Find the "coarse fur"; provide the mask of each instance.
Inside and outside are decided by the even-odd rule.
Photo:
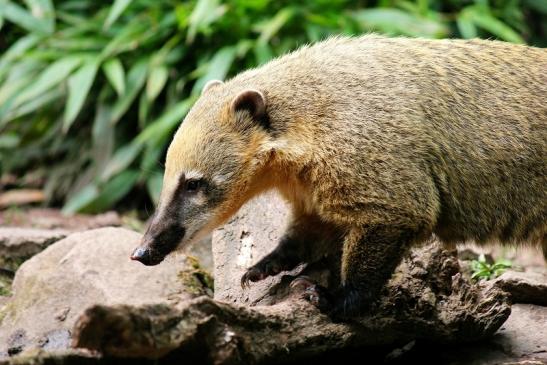
[[[370,35],[353,38],[337,37],[306,47],[245,72],[224,83],[210,83],[177,132],[168,150],[161,202],[142,246],[160,252],[159,247],[167,245],[159,260],[174,248],[156,235],[175,225],[183,230],[170,238],[183,244],[224,223],[249,199],[269,189],[277,189],[292,206],[292,221],[278,247],[248,271],[242,282],[255,281],[316,259],[319,254],[342,247],[341,287],[334,297],[334,314],[347,317],[358,313],[375,299],[408,248],[427,239],[433,234],[448,245],[467,241],[534,244],[542,247],[546,255],[547,199],[547,50],[486,40],[433,40],[384,37]],[[190,173],[200,175],[199,190],[178,193]]]

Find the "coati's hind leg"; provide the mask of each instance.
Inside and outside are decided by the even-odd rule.
[[[329,294],[325,294],[325,289],[305,280],[298,281],[295,285],[308,286],[304,291],[312,303],[316,304],[321,310],[328,312],[333,319],[346,319],[360,315],[377,299],[382,289],[387,282],[405,254],[413,243],[418,239],[423,236],[414,231],[402,228],[383,226],[376,226],[363,229],[354,229],[350,231],[345,240],[343,250],[341,274],[342,282],[338,290]],[[326,309],[325,303],[330,302]],[[323,298],[316,298],[327,295]]]
[[[340,247],[342,243],[342,232],[334,226],[321,220],[317,215],[309,214],[302,214],[293,218],[287,230],[274,250],[249,269],[243,276],[241,280],[242,287],[250,283],[262,280],[270,276],[276,275],[283,271],[291,270],[302,263],[311,263],[317,261],[329,253]]]

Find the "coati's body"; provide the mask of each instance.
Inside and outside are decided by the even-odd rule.
[[[199,176],[207,176],[217,195],[199,206],[208,213],[195,232],[209,230],[223,222],[251,197],[268,189],[277,188],[293,207],[293,221],[277,249],[248,271],[242,281],[254,281],[315,259],[327,250],[343,246],[341,292],[336,298],[336,312],[351,310],[373,300],[409,246],[425,240],[433,233],[447,244],[467,241],[535,244],[547,249],[547,50],[492,41],[428,40],[366,36],[358,38],[335,38],[299,50],[205,90],[177,133],[169,150],[160,209],[167,209],[183,173],[199,171]]]

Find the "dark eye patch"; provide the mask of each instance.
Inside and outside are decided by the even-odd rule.
[[[203,183],[202,179],[196,180],[198,179],[190,179],[185,182],[186,186],[186,191],[189,192],[195,192],[201,188],[203,184]]]

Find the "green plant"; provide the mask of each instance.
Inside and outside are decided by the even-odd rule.
[[[163,155],[170,138],[208,80],[228,77],[244,69],[261,64],[302,44],[320,40],[332,34],[356,34],[373,31],[389,34],[435,38],[450,37],[494,37],[513,42],[545,43],[544,33],[547,9],[543,0],[434,0],[384,0],[365,2],[342,0],[321,0],[306,2],[259,0],[161,0],[116,0],[112,3],[83,0],[25,0],[23,5],[16,1],[0,0],[0,172],[22,176],[30,172],[43,177],[49,203],[64,203],[65,213],[103,211],[131,195],[131,201],[142,201],[145,194],[157,202],[161,183]]]
[[[508,269],[512,267],[512,263],[510,261],[505,259],[499,260],[493,263],[488,263],[486,259],[484,254],[480,254],[477,260],[472,260],[471,265],[473,274],[472,274],[471,278],[477,280],[489,280],[495,278],[499,276]]]

